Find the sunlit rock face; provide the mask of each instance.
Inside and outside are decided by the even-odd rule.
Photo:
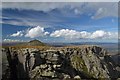
[[[118,68],[114,63],[114,62],[110,56],[108,55],[106,50],[100,47],[94,46],[83,46],[81,47],[69,47],[57,48],[37,49],[33,48],[15,49],[14,49],[11,48],[3,50],[6,52],[8,59],[9,65],[13,67],[8,68],[10,69],[10,73],[16,73],[17,79],[19,78],[34,79],[50,79],[48,80],[55,79],[90,79],[109,78],[118,78],[118,75],[116,75],[120,72],[115,69]],[[12,78],[14,79],[12,76],[16,75],[14,74],[10,74]],[[11,69],[15,68],[14,69],[14,70]]]

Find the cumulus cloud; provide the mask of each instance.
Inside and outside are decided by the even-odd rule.
[[[44,28],[40,26],[39,26],[32,28],[28,30],[25,36],[26,37],[34,38],[37,37],[41,37],[45,36],[49,34],[49,32],[45,32]]]
[[[50,33],[48,32],[44,32],[44,35],[48,35]]]
[[[23,32],[21,31],[17,31],[17,33],[13,33],[13,34],[9,36],[15,37],[19,37],[23,36]]]
[[[109,35],[109,33],[102,30],[98,30],[98,31],[93,32],[91,36],[91,38],[104,38],[104,37]]]
[[[10,35],[12,37],[22,37],[23,36],[33,38],[39,37],[43,37],[49,34],[49,32],[45,31],[43,27],[39,26],[35,26],[37,27],[33,27],[33,28],[21,31],[17,31],[17,32]]]
[[[66,39],[108,39],[117,38],[117,34],[118,35],[116,31],[116,33],[114,32],[109,32],[101,30],[98,30],[94,32],[81,31],[80,33],[80,31],[65,29],[60,29],[62,30],[57,30],[51,33],[50,36],[53,37],[62,37]]]
[[[23,40],[11,39],[4,39],[3,42],[23,42]]]
[[[86,38],[89,37],[87,36],[91,34],[84,31],[80,32],[74,30],[64,29],[60,29],[62,30],[57,30],[49,35],[52,37],[64,37],[66,39],[75,39],[84,38],[82,37]]]

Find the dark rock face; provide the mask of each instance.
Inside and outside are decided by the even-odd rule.
[[[56,79],[90,79],[109,78],[116,78],[120,77],[120,76],[116,75],[120,73],[116,69],[116,65],[110,56],[108,56],[106,51],[103,49],[99,47],[95,46],[86,46],[88,47],[79,48],[81,47],[69,48],[62,48],[56,49],[40,50],[31,48],[27,49],[18,49],[20,50],[10,49],[10,48],[6,50],[6,53],[7,55],[10,68],[11,75],[10,78],[21,79],[19,78],[33,79],[49,79],[47,80]],[[17,77],[12,77],[15,76]]]

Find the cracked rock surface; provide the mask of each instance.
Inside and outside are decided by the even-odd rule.
[[[107,55],[107,51],[104,49],[100,47],[94,46],[86,46],[82,47],[69,47],[55,48],[51,48],[46,50],[44,49],[40,49],[28,48],[20,49],[8,48],[4,49],[5,54],[6,53],[9,66],[9,74],[10,74],[9,78],[17,79],[24,78],[34,80],[34,79],[37,80],[51,80],[56,79],[54,80],[69,79],[90,79],[109,78],[118,78],[120,73],[117,69],[119,68],[114,62],[111,57],[112,56]],[[17,77],[12,77],[15,76]],[[15,70],[12,70],[13,69]],[[11,74],[12,73],[14,74]]]

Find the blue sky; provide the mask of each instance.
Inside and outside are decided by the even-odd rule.
[[[35,3],[26,2],[28,3],[22,2],[24,3],[13,3],[7,2],[2,4],[2,35],[3,41],[27,41],[35,39],[38,39],[44,42],[91,42],[115,42],[117,41],[118,31],[118,6],[117,2],[90,2],[86,3],[80,2],[74,3],[76,2],[66,3],[64,2],[60,3],[46,2],[48,3],[42,2],[44,3],[39,2]]]

